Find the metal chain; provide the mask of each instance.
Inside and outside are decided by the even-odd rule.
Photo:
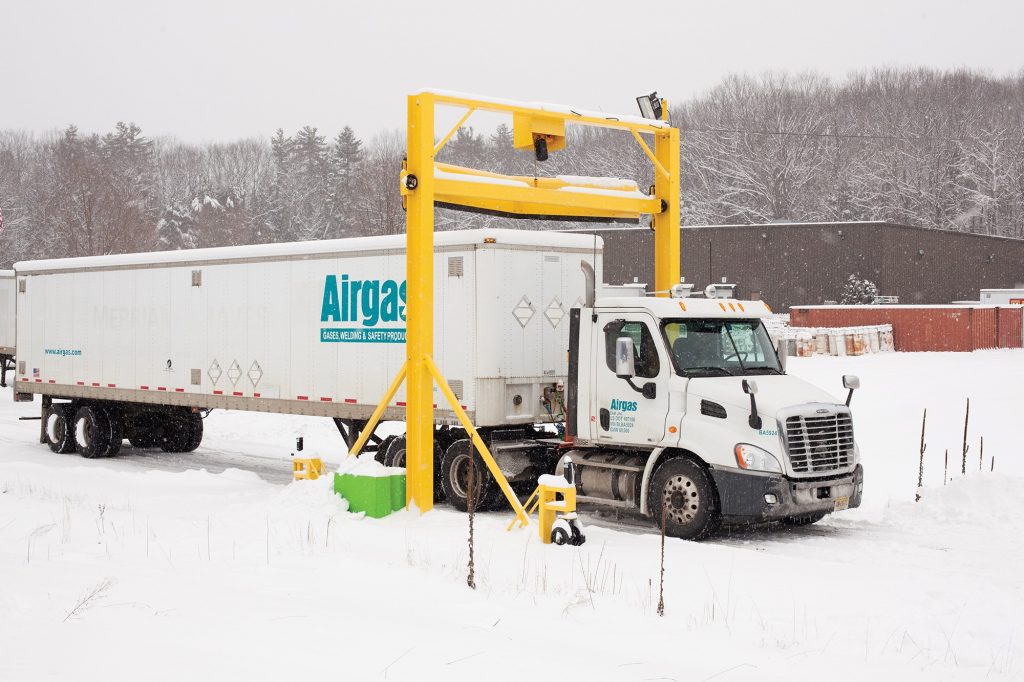
[[[657,614],[663,618],[665,609],[664,604],[665,546],[666,527],[667,515],[667,503],[663,500],[662,507],[661,532],[661,550],[660,571],[659,600],[657,608]]]
[[[476,497],[475,492],[476,488],[475,483],[475,466],[474,445],[470,442],[469,461],[469,469],[467,479],[467,504],[469,519],[469,531],[468,546],[469,554],[467,584],[469,588],[476,590],[475,577],[474,554],[474,522]]]

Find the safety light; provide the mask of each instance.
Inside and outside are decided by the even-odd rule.
[[[661,120],[663,112],[662,102],[655,91],[650,93],[636,98],[641,114],[644,118],[656,120]]]
[[[535,154],[537,161],[545,161],[549,158],[547,142],[544,137],[536,137],[534,141]]]

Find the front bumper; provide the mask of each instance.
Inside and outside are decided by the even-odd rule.
[[[753,522],[834,512],[838,498],[846,497],[849,501],[848,508],[860,507],[863,488],[863,468],[859,463],[852,472],[838,476],[809,479],[790,478],[782,475],[751,473],[727,469],[712,469],[711,473],[717,487],[723,522]]]

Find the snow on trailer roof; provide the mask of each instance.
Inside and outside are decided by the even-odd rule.
[[[442,97],[469,100],[493,104],[504,107],[513,107],[534,109],[553,113],[573,115],[586,118],[603,119],[611,123],[619,122],[635,125],[644,125],[659,128],[666,128],[670,127],[669,123],[661,120],[649,119],[636,115],[614,114],[577,108],[566,105],[540,102],[527,102],[434,88],[424,88],[413,94],[432,94]]]
[[[649,297],[634,297],[606,297],[598,298],[595,303],[595,307],[634,308],[642,308],[648,310],[658,318],[714,318],[721,319],[735,318],[739,319],[766,318],[773,314],[764,301],[743,301],[735,299],[724,299]]]
[[[151,252],[16,262],[15,271],[22,274],[85,269],[126,267],[142,265],[200,263],[338,254],[355,252],[404,251],[406,247],[406,234],[257,245],[249,245],[174,251]],[[590,252],[603,249],[603,240],[592,235],[582,234],[574,235],[558,232],[486,228],[482,229],[434,232],[435,247],[482,245],[490,238],[499,246],[519,246],[569,249]]]
[[[0,278],[12,278],[16,275],[14,270],[0,270]]]

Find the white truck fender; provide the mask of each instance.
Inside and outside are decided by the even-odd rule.
[[[640,510],[643,515],[650,516],[651,512],[648,503],[648,492],[651,478],[658,462],[667,448],[663,447],[658,447],[653,449],[648,457],[642,476],[640,496]]]

